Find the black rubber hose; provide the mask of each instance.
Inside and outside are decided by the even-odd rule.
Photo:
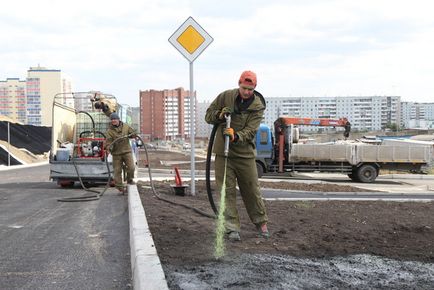
[[[151,187],[153,193],[155,197],[162,201],[164,201],[170,203],[174,205],[182,206],[186,208],[190,209],[201,215],[214,219],[217,217],[194,207],[181,203],[176,202],[165,198],[160,195],[156,190],[154,184],[152,176],[151,164],[149,161],[149,157],[146,145],[144,146],[146,158],[146,162],[148,165],[148,169]],[[144,145],[143,141],[142,139],[142,142]]]
[[[96,134],[97,133],[104,137],[105,139],[106,137],[104,133],[100,131],[95,131],[95,130],[93,131],[84,131],[79,134],[79,136],[81,139],[83,135],[86,134],[90,133],[94,133],[95,136]]]
[[[213,127],[210,137],[208,145],[206,163],[206,186],[208,198],[211,206],[216,216],[218,216],[218,211],[214,202],[214,200],[212,194],[210,178],[211,157],[216,132],[219,125],[215,124]]]
[[[106,155],[105,157],[105,163],[107,167],[108,171],[108,179],[105,187],[103,191],[101,192],[87,188],[84,184],[79,173],[77,166],[73,158],[72,160],[73,164],[81,185],[84,190],[87,191],[97,193],[94,195],[87,195],[78,197],[74,197],[64,198],[58,199],[59,202],[79,202],[90,201],[99,200],[104,194],[108,188],[110,183],[111,177],[110,168],[108,164],[108,159]],[[110,147],[110,151],[111,149],[115,143],[119,142],[121,139],[128,138],[131,136],[129,135],[125,135],[127,136],[122,136],[117,138],[111,143]],[[142,142],[143,144],[143,140],[139,137]]]
[[[96,190],[90,189],[85,186],[79,173],[78,170],[77,166],[73,158],[72,160],[73,164],[81,185],[84,190],[87,191],[97,193],[93,195],[88,195],[76,197],[71,197],[58,199],[57,201],[62,202],[79,202],[90,201],[99,200],[104,194],[107,190],[110,184],[111,178],[110,168],[108,164],[108,159],[106,156],[105,161],[105,162],[108,172],[108,177],[107,182],[104,189],[100,192]]]
[[[109,178],[105,188],[101,193],[98,191],[90,189],[85,186],[79,173],[78,170],[77,166],[74,160],[74,158],[72,158],[73,165],[81,185],[84,190],[87,191],[96,193],[96,195],[85,196],[64,198],[58,199],[59,202],[73,202],[90,201],[97,200],[104,194],[108,187],[111,178],[110,171],[107,160],[107,158],[105,158],[106,164],[107,165]],[[93,133],[95,137],[96,130],[95,123],[93,118],[88,112],[84,111],[78,111],[77,115],[78,114],[82,113],[87,115],[91,120],[92,124],[92,130],[94,131],[85,131],[80,133],[80,137],[81,139],[83,133],[93,132]],[[100,133],[105,137],[105,136],[101,131]]]
[[[95,122],[93,118],[88,112],[84,111],[80,111],[76,114],[82,113],[85,114],[89,116],[92,122],[92,126],[94,135],[95,135],[95,129],[96,131]]]

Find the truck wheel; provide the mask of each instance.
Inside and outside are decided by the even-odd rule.
[[[364,165],[363,165],[357,169],[357,173],[356,175],[360,182],[366,183],[370,183],[375,181],[376,177],[378,176],[378,172],[377,168],[372,165],[366,164]]]
[[[357,182],[359,181],[356,174],[352,173],[350,174],[348,174],[348,176],[352,181]]]
[[[256,165],[258,178],[261,178],[263,176],[264,170],[261,164],[257,162],[256,161]]]

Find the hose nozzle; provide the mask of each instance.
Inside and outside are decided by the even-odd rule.
[[[225,140],[224,155],[226,157],[228,157],[229,149],[230,138],[229,136],[225,136]],[[230,114],[226,114],[225,116],[226,122],[226,128],[230,128],[231,126],[231,116]]]

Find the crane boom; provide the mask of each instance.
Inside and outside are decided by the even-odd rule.
[[[276,120],[274,124],[275,128],[281,127],[287,127],[291,125],[295,125],[318,126],[322,126],[341,127],[345,127],[344,137],[348,137],[351,130],[351,125],[347,118],[332,119],[328,118],[307,118],[297,117],[281,116]]]
[[[319,126],[324,126],[343,127],[347,126],[350,122],[345,118],[336,119],[322,118],[308,118],[294,117],[282,116],[278,118],[277,122],[278,122],[282,125],[291,125],[289,124],[298,125]]]

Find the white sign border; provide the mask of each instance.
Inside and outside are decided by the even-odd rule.
[[[190,16],[172,35],[168,40],[172,44],[189,62],[193,62],[213,41],[213,39],[194,19]],[[177,40],[179,37],[189,26],[192,26],[205,40],[192,54],[187,51]]]

